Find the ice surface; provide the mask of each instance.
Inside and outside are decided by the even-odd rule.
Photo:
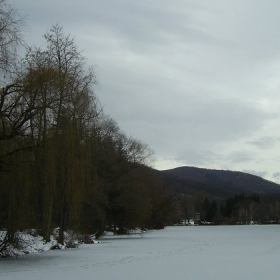
[[[166,280],[188,279],[219,280],[236,279],[253,280],[262,279],[276,280],[280,279],[280,226],[276,225],[266,226],[254,225],[256,226],[225,226],[169,227],[164,230],[148,232],[144,234],[125,236],[117,239],[112,236],[102,239],[100,244],[88,245],[82,245],[79,249],[59,250],[45,252],[14,258],[0,260],[0,279],[20,280],[50,280],[54,279],[67,280],[75,279],[120,280],[134,280],[153,279]]]

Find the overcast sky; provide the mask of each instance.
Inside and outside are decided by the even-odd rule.
[[[42,36],[54,24],[58,23],[64,28],[64,32],[74,37],[77,45],[90,65],[94,67],[98,82],[96,92],[107,113],[116,120],[124,132],[145,142],[155,153],[154,167],[158,169],[167,169],[185,165],[215,169],[234,170],[252,173],[280,183],[280,0],[172,0],[143,0],[139,1],[125,0],[10,0],[9,2],[25,16],[29,31],[25,37],[29,45],[44,45]]]

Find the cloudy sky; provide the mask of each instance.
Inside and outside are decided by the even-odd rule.
[[[276,0],[172,0],[143,0],[139,1],[125,0],[10,0],[9,3],[25,16],[29,31],[25,34],[25,38],[30,45],[44,45],[42,35],[54,24],[58,23],[64,28],[64,32],[74,37],[78,47],[83,53],[88,63],[94,67],[98,82],[96,92],[106,112],[114,118],[126,134],[135,137],[148,144],[155,153],[154,167],[158,169],[167,169],[185,165],[217,169],[245,171],[280,183],[280,2]]]

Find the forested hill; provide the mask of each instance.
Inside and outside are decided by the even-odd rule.
[[[246,173],[233,171],[204,169],[193,167],[189,167],[179,167],[174,169],[159,171],[158,176],[167,183],[170,188],[178,192],[192,194],[198,192],[203,192],[212,197],[216,197],[225,198],[239,193],[250,194],[258,194],[262,195],[275,194],[280,194],[280,185],[257,176]]]

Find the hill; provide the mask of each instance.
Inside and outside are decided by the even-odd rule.
[[[162,171],[157,171],[157,176],[166,183],[168,187],[174,191],[183,193],[192,194],[198,192],[202,192],[214,198],[225,198],[239,193],[250,194],[268,195],[275,194],[280,194],[280,185],[276,183],[266,180],[258,176],[246,173],[234,171],[222,170],[202,169],[204,168],[190,167],[186,166]]]

